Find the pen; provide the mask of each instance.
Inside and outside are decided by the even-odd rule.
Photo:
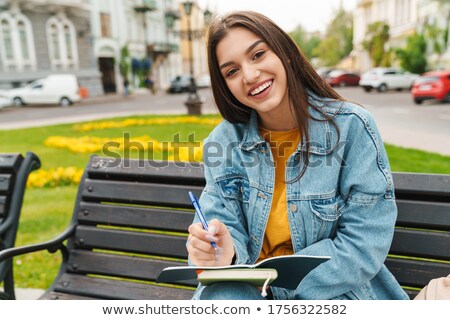
[[[201,223],[204,230],[208,231],[208,225],[206,220],[202,212],[199,204],[197,199],[194,194],[190,191],[189,190],[188,194],[197,215]],[[217,250],[217,246],[215,242],[211,242],[211,244],[215,250]]]

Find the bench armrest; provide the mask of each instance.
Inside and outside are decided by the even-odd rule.
[[[45,242],[24,246],[6,249],[0,252],[0,263],[6,259],[20,255],[43,250],[48,250],[51,254],[58,250],[62,250],[63,257],[64,261],[67,254],[67,249],[63,242],[69,238],[73,234],[75,230],[75,225],[72,225],[62,233],[55,238],[51,240]]]
[[[24,193],[26,186],[26,182],[29,175],[31,171],[39,169],[41,165],[40,159],[32,152],[27,152],[26,156],[17,175],[16,179],[17,181],[14,187],[12,200],[11,205],[11,212],[15,213],[17,214],[9,214],[4,221],[0,225],[0,235],[5,233],[13,224],[17,226],[18,220],[18,215],[20,212],[22,205]]]

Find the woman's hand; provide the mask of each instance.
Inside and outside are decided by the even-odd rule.
[[[214,219],[209,222],[209,230],[207,231],[203,229],[201,223],[197,223],[190,225],[188,231],[189,231],[188,244],[187,248],[191,262],[198,266],[225,266],[230,265],[234,256],[234,245],[233,240],[226,226],[221,221]],[[216,251],[211,244],[211,242],[215,242],[218,248]]]

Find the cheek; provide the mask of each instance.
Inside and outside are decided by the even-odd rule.
[[[231,82],[227,83],[229,89],[235,98],[242,102],[242,99],[245,98],[246,95],[243,93],[242,88],[238,83],[234,82]]]

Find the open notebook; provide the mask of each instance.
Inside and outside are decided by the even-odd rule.
[[[303,278],[312,270],[322,263],[329,260],[330,256],[285,255],[287,256],[279,256],[266,259],[254,265],[234,265],[219,267],[205,267],[189,266],[169,267],[164,269],[159,275],[156,282],[166,282],[171,283],[182,280],[196,279],[200,282],[205,285],[220,281],[245,281],[261,287],[268,278],[272,286],[276,286],[295,290]],[[260,272],[261,269],[271,269],[276,271],[276,275],[272,272],[269,278],[266,271]],[[212,273],[212,271],[220,271],[220,273]],[[255,278],[252,280],[248,279],[251,277]]]

